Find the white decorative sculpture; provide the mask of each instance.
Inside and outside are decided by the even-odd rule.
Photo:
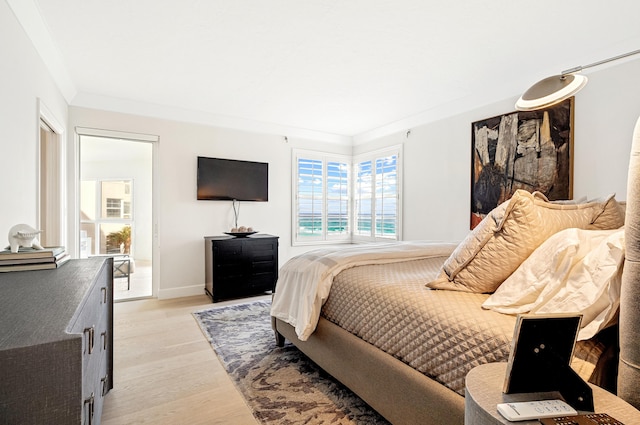
[[[8,237],[10,246],[11,252],[16,253],[19,251],[19,247],[31,247],[39,250],[43,249],[38,240],[37,235],[43,232],[41,230],[37,230],[26,224],[19,224],[12,227],[9,231]]]

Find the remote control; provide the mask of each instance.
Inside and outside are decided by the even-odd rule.
[[[539,422],[543,425],[624,425],[623,423],[605,413],[588,413],[586,414],[580,414],[576,416],[570,416],[550,418],[540,418]]]
[[[503,403],[497,405],[498,412],[509,421],[520,421],[561,416],[566,416],[577,415],[577,411],[565,402],[561,400],[547,400],[523,402]]]

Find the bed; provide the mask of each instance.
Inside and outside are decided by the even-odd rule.
[[[517,313],[542,313],[579,307],[584,316],[572,366],[585,379],[612,391],[635,407],[640,409],[640,265],[640,119],[635,128],[629,172],[626,204],[612,196],[581,202],[562,203],[550,202],[541,195],[519,192],[492,212],[458,245],[416,241],[337,250],[317,250],[292,259],[281,269],[272,304],[272,323],[279,346],[288,339],[322,368],[346,385],[393,424],[462,424],[464,420],[464,378],[470,369],[483,363],[507,361]],[[575,290],[579,286],[589,290]]]

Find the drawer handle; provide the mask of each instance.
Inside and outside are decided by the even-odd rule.
[[[95,326],[91,326],[93,327],[88,327],[84,329],[84,333],[86,336],[87,346],[87,350],[88,354],[92,354],[94,346],[94,342]]]
[[[107,331],[105,331],[101,333],[102,340],[103,342],[102,346],[104,351],[106,351],[107,347]]]
[[[94,404],[95,396],[93,392],[92,392],[90,397],[89,397],[84,400],[84,404],[89,406],[88,407],[87,414],[87,420],[84,422],[89,425],[93,424],[94,410]]]
[[[108,381],[108,376],[104,376],[101,380],[102,389],[101,390],[102,394],[100,394],[104,397],[107,393]]]
[[[107,288],[105,287],[101,287],[101,289],[103,296],[103,304],[106,304],[107,302]]]

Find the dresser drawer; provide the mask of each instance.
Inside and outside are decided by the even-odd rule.
[[[83,394],[85,401],[93,395],[101,394],[103,396],[104,389],[101,380],[105,374],[105,370],[108,366],[109,354],[111,350],[111,330],[106,325],[106,323],[102,323],[96,328],[95,339],[91,353],[83,352]]]
[[[247,282],[247,286],[256,290],[261,290],[265,291],[274,289],[276,279],[276,275],[272,272],[267,272],[263,273],[255,273],[249,281]]]
[[[111,379],[111,375],[106,355],[98,360],[100,360],[99,364],[91,371],[95,378],[91,380],[88,380],[83,383],[83,415],[85,424],[99,424],[103,408],[104,400],[106,395],[112,387]]]
[[[243,252],[243,243],[240,241],[234,241],[224,241],[224,243],[219,242],[213,244],[213,248],[214,256],[216,256],[222,260],[228,260],[232,259],[236,257],[242,256]]]
[[[275,273],[276,269],[276,265],[274,261],[268,259],[264,261],[253,261],[251,264],[251,274]]]
[[[70,331],[74,333],[82,333],[88,327],[94,326],[109,314],[112,295],[112,290],[108,282],[104,281],[98,281],[90,290],[84,302],[78,308],[76,319],[69,327]]]
[[[101,360],[110,348],[110,322],[111,288],[107,281],[97,281],[88,294],[84,302],[79,308],[77,315],[77,319],[71,327],[71,332],[82,335],[82,345],[83,367],[89,376],[87,379],[94,380],[97,376]]]

